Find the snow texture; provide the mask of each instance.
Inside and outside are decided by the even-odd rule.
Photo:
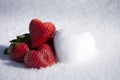
[[[82,33],[70,31],[68,29],[66,30],[58,30],[56,33],[54,40],[55,48],[58,59],[59,62],[63,62],[64,63],[73,65],[78,64],[83,62],[84,63],[90,59],[95,56],[95,50],[96,52],[95,45],[95,40],[93,36],[88,32],[80,32]]]
[[[119,80],[120,78],[120,0],[0,0],[0,70],[0,80]],[[28,28],[30,20],[34,18],[39,18],[43,21],[49,21],[53,22],[58,30],[62,28],[67,29],[71,31],[84,32],[89,32],[93,35],[96,42],[96,47],[97,51],[95,56],[90,60],[84,63],[80,63],[77,65],[70,65],[62,63],[58,63],[55,65],[51,67],[49,67],[45,69],[29,69],[24,66],[24,64],[18,63],[15,62],[10,60],[9,56],[4,56],[3,54],[3,50],[7,47],[8,47],[9,43],[8,41],[12,39],[17,35],[19,35],[28,32]]]

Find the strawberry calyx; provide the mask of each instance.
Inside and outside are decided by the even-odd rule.
[[[20,44],[18,43],[23,43],[30,44],[30,34],[29,33],[23,34],[16,37],[17,38],[10,41],[8,42],[10,42],[10,46],[4,50],[4,55],[10,54],[12,51],[15,45]]]

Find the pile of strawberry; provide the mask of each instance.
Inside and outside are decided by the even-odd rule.
[[[33,19],[30,23],[29,28],[29,32],[31,33],[27,33],[19,36],[18,35],[16,39],[9,41],[11,42],[10,46],[6,49],[5,48],[4,54],[9,54],[11,59],[18,62],[22,62],[24,63],[26,67],[31,68],[36,68],[47,67],[52,65],[56,63],[55,55],[54,44],[53,46],[53,41],[55,34],[56,29],[55,28],[54,24],[50,22],[43,22],[38,19]]]

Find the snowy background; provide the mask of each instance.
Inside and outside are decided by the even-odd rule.
[[[120,78],[120,0],[0,0],[0,80],[119,80]],[[88,31],[92,33],[96,41],[96,47],[97,49],[96,56],[92,58],[92,59],[85,63],[81,63],[75,66],[61,63],[59,63],[51,67],[44,69],[27,69],[24,65],[10,60],[9,56],[4,56],[3,54],[3,50],[9,45],[8,41],[12,39],[17,35],[19,35],[28,32],[28,30],[29,22],[34,18],[38,18],[42,20],[43,21],[50,21],[54,23],[58,29],[64,28],[72,30],[81,31]]]

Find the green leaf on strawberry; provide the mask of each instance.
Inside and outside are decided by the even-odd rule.
[[[29,42],[30,40],[30,34],[28,33],[25,34],[17,36],[17,38],[10,41],[12,43],[18,43],[25,42]]]
[[[15,45],[16,44],[10,44],[9,48],[6,48],[4,51],[4,55],[6,55],[10,53],[11,53],[12,50]]]

